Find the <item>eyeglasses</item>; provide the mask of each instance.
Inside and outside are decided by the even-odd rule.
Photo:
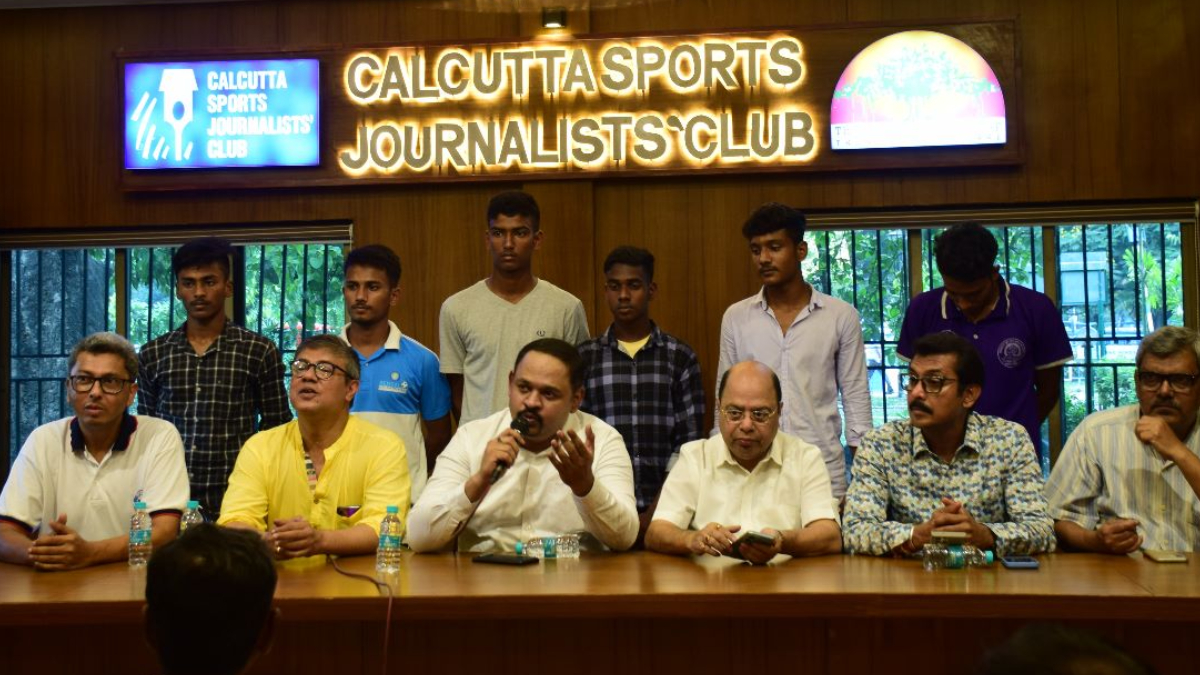
[[[905,391],[910,392],[920,383],[927,394],[936,394],[940,393],[946,383],[957,382],[957,379],[947,378],[936,375],[930,375],[919,377],[909,374],[904,384]]]
[[[1152,390],[1158,390],[1164,381],[1168,382],[1172,390],[1179,393],[1185,393],[1191,390],[1200,376],[1200,374],[1169,373],[1161,373],[1150,371],[1144,371],[1138,370],[1136,374],[1136,379],[1143,389]]]
[[[778,411],[771,408],[757,408],[747,412],[754,423],[763,424],[769,421]],[[732,407],[728,407],[721,410],[722,415],[729,421],[735,423],[741,422],[747,413],[744,409]]]
[[[324,361],[315,363],[302,359],[297,359],[292,362],[290,367],[293,375],[300,376],[311,368],[315,371],[317,380],[327,380],[331,378],[336,371],[341,372],[349,379],[349,373],[344,369],[338,366]]]
[[[123,379],[112,376],[106,376],[99,378],[86,375],[76,375],[67,378],[72,388],[79,393],[88,393],[92,390],[95,383],[99,382],[101,391],[108,394],[117,394],[124,390],[127,384],[133,382],[133,380]]]

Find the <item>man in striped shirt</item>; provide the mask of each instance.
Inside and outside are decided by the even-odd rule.
[[[1200,335],[1195,330],[1167,325],[1146,337],[1137,351],[1135,376],[1138,404],[1090,414],[1073,432],[1046,485],[1047,496],[1058,539],[1065,549],[1125,554],[1141,548],[1176,551],[1200,551],[1200,437],[1195,428],[1200,405]]]
[[[172,257],[172,270],[176,280],[176,294],[188,314],[184,325],[144,344],[139,353],[138,414],[158,417],[174,424],[182,437],[192,496],[210,517],[216,517],[240,448],[254,434],[291,420],[280,352],[271,340],[230,323],[225,314],[225,302],[233,293],[229,259],[233,249],[224,239],[202,238],[183,244]]]

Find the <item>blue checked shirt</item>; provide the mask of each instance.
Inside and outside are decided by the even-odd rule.
[[[226,322],[224,331],[202,356],[198,356],[188,341],[184,325],[146,343],[139,352],[138,413],[165,419],[177,428],[182,438],[192,495],[213,519],[217,516],[238,452],[247,439],[255,433],[290,421],[291,414],[284,384],[284,368],[279,350],[270,339]]]
[[[602,336],[580,344],[579,350],[587,366],[583,410],[604,420],[620,432],[631,455],[638,511],[643,512],[653,504],[665,480],[670,459],[684,443],[704,437],[705,401],[698,359],[690,347],[652,324],[652,331],[648,341],[633,359],[622,350],[610,327]]]
[[[1048,514],[1041,473],[1028,433],[1018,424],[995,417],[973,413],[968,416],[965,439],[948,464],[929,449],[920,430],[903,420],[888,423],[865,435],[854,459],[854,477],[848,491],[844,514],[844,543],[852,552],[879,555],[887,554],[910,538],[912,527],[928,520],[941,505],[944,495],[962,503],[975,520],[989,528],[995,537],[997,555],[1030,554],[1053,551],[1055,543],[1053,522]]]

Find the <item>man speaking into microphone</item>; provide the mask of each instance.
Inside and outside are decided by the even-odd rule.
[[[514,551],[516,543],[533,537],[580,533],[582,550],[628,549],[637,537],[638,523],[630,457],[619,433],[600,419],[578,410],[583,398],[584,364],[575,346],[558,339],[547,338],[533,341],[520,350],[508,384],[509,408],[461,426],[438,459],[433,474],[409,516],[408,543],[417,552],[441,551],[457,538],[458,550],[466,552]]]

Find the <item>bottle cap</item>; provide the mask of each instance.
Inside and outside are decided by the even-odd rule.
[[[994,554],[992,550],[988,550],[984,552],[985,554],[985,559],[987,564],[992,564],[994,560]]]
[[[146,509],[146,503],[140,500],[137,500],[134,504],[135,509]]]
[[[391,514],[398,514],[398,506],[390,505],[386,507],[386,513]]]
[[[197,500],[188,500],[186,508],[189,509],[199,509],[199,504]]]
[[[518,541],[515,546],[515,552],[518,556],[523,554],[524,545],[523,542]]]

